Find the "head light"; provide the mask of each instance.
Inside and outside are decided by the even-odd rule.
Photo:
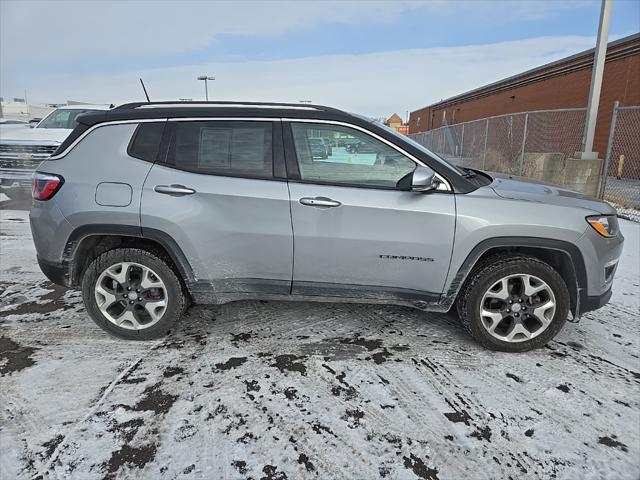
[[[605,216],[592,216],[586,217],[587,222],[602,236],[607,238],[611,237],[615,237],[619,232],[619,228],[617,218],[615,215],[609,215]]]

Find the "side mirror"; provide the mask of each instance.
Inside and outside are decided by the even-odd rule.
[[[30,119],[28,123],[30,128],[34,128],[41,120],[40,118],[32,118],[34,119]]]
[[[412,177],[411,190],[415,192],[424,192],[434,190],[436,190],[441,182],[436,176],[435,172],[428,167],[418,165],[414,171]]]

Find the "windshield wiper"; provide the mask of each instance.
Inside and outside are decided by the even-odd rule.
[[[468,168],[465,168],[461,169],[465,171],[466,172],[461,175],[465,178],[473,178],[477,176],[477,175],[475,172]]]

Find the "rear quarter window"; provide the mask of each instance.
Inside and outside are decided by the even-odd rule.
[[[132,157],[151,162],[156,162],[160,148],[162,137],[166,122],[150,122],[139,124],[133,136],[128,149],[128,154]]]

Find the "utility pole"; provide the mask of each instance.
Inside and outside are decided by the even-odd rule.
[[[582,143],[582,150],[577,157],[583,160],[594,160],[598,158],[598,152],[593,152],[593,147],[597,116],[607,48],[609,27],[611,14],[612,0],[602,0],[597,40],[595,49],[591,83],[588,102],[587,113]]]
[[[209,101],[208,94],[208,81],[211,80],[215,80],[215,77],[204,75],[202,75],[197,77],[197,80],[203,80],[205,83],[205,89],[206,101]]]

